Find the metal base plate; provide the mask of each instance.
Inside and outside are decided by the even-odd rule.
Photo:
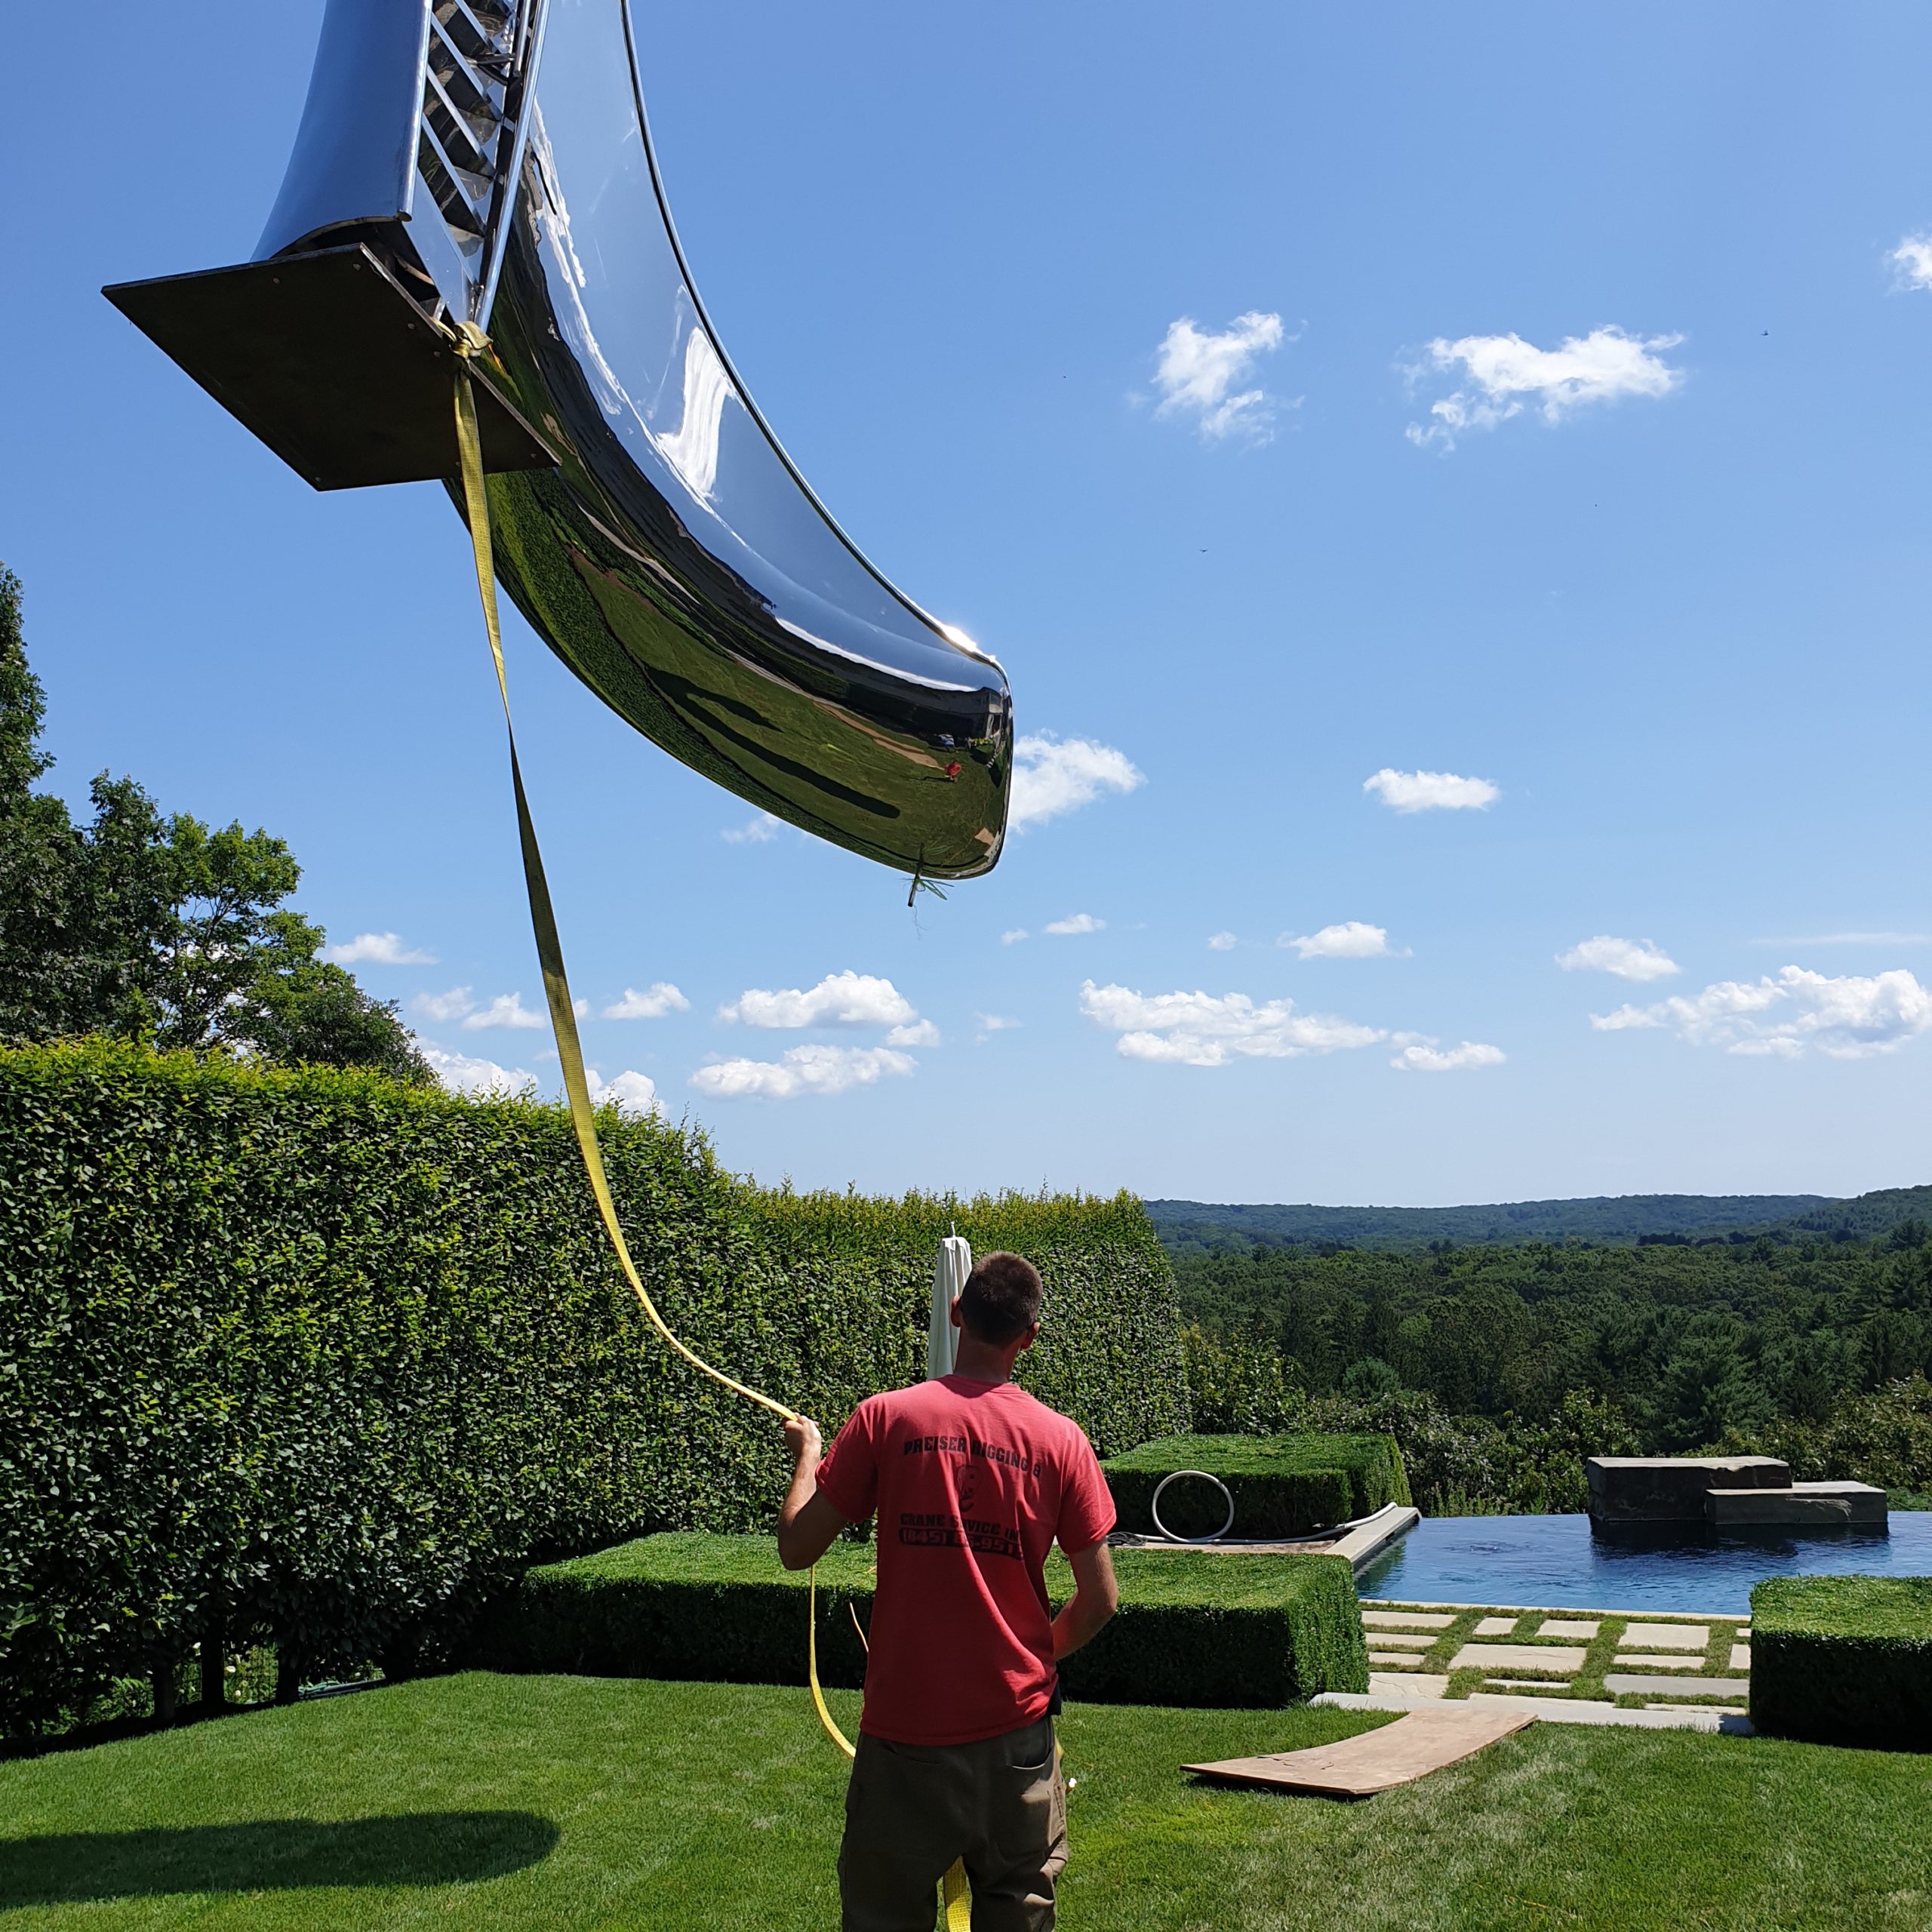
[[[452,405],[456,354],[450,343],[371,250],[358,243],[225,269],[109,286],[102,293],[177,364],[318,491],[454,478],[459,472]],[[477,366],[475,398],[486,471],[499,472],[554,467],[552,454]]]

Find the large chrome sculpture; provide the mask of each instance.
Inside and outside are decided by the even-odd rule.
[[[109,288],[109,300],[317,488],[455,477],[451,330],[473,323],[489,336],[476,389],[499,580],[537,632],[592,691],[666,750],[759,807],[854,851],[925,878],[966,878],[993,866],[1004,838],[1012,734],[1009,688],[997,662],[899,592],[848,541],[786,457],[733,371],[697,295],[670,218],[645,115],[632,0],[329,0],[306,106],[283,188],[251,264]]]

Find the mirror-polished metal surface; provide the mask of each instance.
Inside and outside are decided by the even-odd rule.
[[[665,750],[760,808],[863,856],[929,878],[971,877],[995,863],[1006,827],[1013,732],[1008,683],[996,661],[898,592],[846,539],[782,451],[738,380],[697,296],[672,224],[648,129],[637,54],[649,13],[627,0],[328,0],[308,100],[288,173],[254,263],[109,289],[108,295],[192,376],[319,488],[441,476],[456,494],[451,325],[479,322],[490,334],[484,446],[499,580],[537,632],[594,692]],[[318,343],[322,304],[290,314],[291,275],[327,283],[355,324]]]
[[[664,204],[645,118],[626,0],[549,0],[532,115],[489,326],[504,391],[551,445],[558,466],[490,478],[499,578],[531,622],[584,681],[656,743],[758,805],[865,856],[937,878],[988,870],[1001,848],[1009,783],[1012,720],[1007,681],[995,661],[945,631],[876,573],[844,538],[782,453],[731,369],[693,289]]]

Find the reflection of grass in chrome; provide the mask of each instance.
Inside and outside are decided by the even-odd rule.
[[[259,1932],[348,1932],[460,1924],[466,1931],[818,1932],[838,1919],[834,1866],[846,1773],[798,1688],[472,1674],[248,1715],[107,1746],[0,1764],[0,1909],[23,1930],[75,1924]],[[1924,1923],[1921,1847],[1932,1840],[1932,1787],[1919,1758],[1739,1737],[1539,1724],[1429,1778],[1353,1805],[1192,1783],[1180,1764],[1331,1743],[1390,1720],[1376,1714],[1305,1709],[1238,1712],[1072,1705],[1062,1720],[1072,1859],[1060,1886],[1063,1924],[1093,1932],[1376,1932],[1418,1926],[1437,1932],[1663,1932],[1663,1927],[1916,1927]],[[830,1694],[848,1731],[859,1717],[855,1694]]]
[[[494,536],[514,601],[574,671],[601,699],[672,755],[753,804],[795,820],[866,856],[906,866],[922,844],[926,866],[943,872],[976,866],[988,850],[976,832],[997,824],[1002,800],[986,758],[961,748],[943,758],[918,737],[851,717],[838,700],[841,681],[801,663],[796,685],[760,672],[746,660],[761,647],[747,630],[740,657],[730,649],[728,602],[718,623],[725,641],[715,645],[687,612],[685,595],[605,541],[579,502],[598,499],[597,485],[579,463],[568,456],[560,471],[509,473],[491,478]],[[948,780],[943,766],[956,761],[961,768]]]

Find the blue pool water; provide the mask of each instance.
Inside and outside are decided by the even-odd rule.
[[[1363,1598],[1586,1609],[1748,1614],[1750,1587],[1767,1577],[1807,1574],[1932,1574],[1932,1512],[1893,1512],[1887,1531],[1847,1528],[1801,1535],[1785,1531],[1595,1537],[1586,1515],[1424,1519],[1361,1576],[1358,1586]]]

